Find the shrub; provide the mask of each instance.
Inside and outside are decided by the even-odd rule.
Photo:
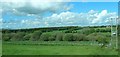
[[[98,28],[94,31],[99,32],[111,32],[111,28]]]
[[[95,32],[95,29],[91,28],[86,28],[82,29],[79,33],[81,33],[87,35],[91,34],[91,33]]]
[[[108,44],[110,42],[110,38],[106,37],[107,36],[98,35],[97,37],[97,41],[100,43],[104,44]]]
[[[110,43],[110,38],[108,38],[104,36],[98,36],[98,43],[103,44],[101,47],[101,48],[106,46],[106,45]]]
[[[40,40],[43,41],[48,41],[50,36],[50,34],[48,33],[44,33],[40,36]]]
[[[88,41],[96,41],[100,44],[104,44],[100,47],[105,47],[108,43],[109,45],[110,39],[110,38],[105,35],[107,34],[101,33],[93,33],[89,35],[86,37],[90,40]]]
[[[87,37],[88,40],[91,41],[96,41],[97,40],[96,35],[97,37],[97,33],[92,33],[91,35],[90,33]]]
[[[64,32],[66,33],[71,33],[75,30],[73,29],[69,29]]]
[[[64,41],[73,41],[73,34],[71,33],[66,33],[63,38]]]
[[[77,31],[75,30],[73,31],[71,32],[73,33],[77,33]]]
[[[30,39],[32,35],[33,34],[28,34],[24,36],[23,39],[24,40],[30,40]]]
[[[23,32],[16,32],[18,33],[14,34],[13,38],[11,38],[11,40],[16,41],[22,41],[24,36],[25,36],[25,33]]]
[[[39,40],[42,33],[42,32],[38,30],[38,31],[33,32],[33,34],[31,36],[30,40],[34,41]]]
[[[67,33],[72,33],[72,31],[66,30],[66,31],[63,32]]]
[[[64,33],[56,33],[56,41],[63,41],[63,39]]]
[[[88,41],[88,39],[87,39],[85,34],[79,34],[79,37],[81,41],[83,40],[84,41]]]
[[[56,34],[52,34],[51,32],[50,37],[48,37],[49,42],[50,41],[54,41],[56,38]]]
[[[111,33],[109,32],[103,34],[105,35],[105,36],[110,38],[111,37]]]
[[[64,32],[66,33],[76,33],[78,32],[74,29],[69,29]]]
[[[2,40],[5,41],[10,41],[10,35],[8,34],[3,34]]]
[[[2,36],[2,40],[5,41],[10,41],[13,37],[15,34],[16,33],[3,33]]]
[[[85,35],[77,33],[73,34],[73,40],[76,41],[82,41],[85,37]]]

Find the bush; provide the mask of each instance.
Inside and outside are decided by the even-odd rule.
[[[98,28],[94,31],[99,32],[111,32],[111,28]]]
[[[28,34],[24,36],[23,39],[24,40],[30,40],[30,39],[32,35],[33,34]]]
[[[98,43],[101,43],[106,45],[107,44],[110,42],[110,38],[106,37],[107,36],[98,35],[97,38]]]
[[[15,34],[16,33],[3,33],[2,36],[2,40],[5,41],[10,41],[13,37]]]
[[[106,46],[108,43],[109,45],[110,39],[109,37],[106,37],[106,35],[102,33],[94,33],[87,36],[88,37],[90,41],[96,41],[101,44],[103,44],[102,47]]]
[[[87,37],[89,41],[98,41],[100,43],[105,43],[103,42],[108,43],[110,38],[107,36],[110,34],[105,35],[107,34],[99,33],[91,33],[93,34],[89,34]]]
[[[84,41],[82,40],[86,38],[85,35],[77,33],[73,34],[73,40],[76,41]]]
[[[56,41],[63,41],[63,39],[64,33],[56,33]]]
[[[50,37],[48,37],[48,40],[51,41],[55,41],[56,37],[56,34],[52,34],[51,32]]]
[[[3,34],[2,40],[5,41],[10,41],[10,35],[8,34]]]
[[[74,29],[69,29],[64,32],[66,33],[76,33],[78,32]]]
[[[98,38],[98,43],[103,44],[101,47],[101,48],[106,46],[106,45],[110,43],[110,38],[108,38],[104,36],[98,35],[100,36],[96,36],[98,37],[97,40]]]
[[[105,33],[104,32],[104,36],[111,38],[109,37],[111,37],[111,33],[109,32]]]
[[[64,41],[73,41],[73,34],[71,33],[66,33],[63,38]]]
[[[66,30],[65,33],[72,33],[72,31],[68,30]]]
[[[81,33],[87,35],[88,35],[95,32],[95,29],[91,28],[86,28],[82,29],[79,33]]]
[[[48,33],[44,33],[40,36],[40,40],[43,41],[48,41],[50,36],[50,34]]]
[[[87,39],[85,34],[80,34],[80,37],[79,38],[84,41],[88,41],[88,39]]]
[[[24,36],[25,36],[25,33],[23,32],[16,32],[18,33],[14,34],[13,38],[11,38],[11,40],[16,41],[22,41]]]
[[[63,33],[59,32],[53,32],[55,33],[51,32],[53,33],[43,33],[40,38],[41,41],[56,41],[54,40],[58,41],[62,41],[63,39],[62,40],[63,36]]]
[[[38,30],[39,31],[34,31],[32,35],[31,36],[30,40],[34,41],[39,40],[42,33],[42,32]]]
[[[96,35],[97,37],[97,33],[92,33],[91,35],[90,33],[87,37],[88,40],[91,41],[96,41],[97,40]]]

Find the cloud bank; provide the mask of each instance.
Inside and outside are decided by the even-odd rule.
[[[35,0],[37,1],[32,0],[28,1],[27,0],[23,0],[19,1],[21,0],[15,1],[17,0],[11,0],[13,1],[8,1],[1,3],[2,5],[1,6],[4,11],[3,12],[3,13],[10,12],[14,14],[15,15],[24,15],[28,16],[31,15],[40,16],[46,13],[57,13],[58,12],[70,10],[72,7],[73,6],[69,6],[68,7],[67,2],[58,2],[44,1],[40,2],[40,0]]]
[[[77,13],[66,11],[67,12],[62,12],[59,14],[52,14],[51,16],[45,17],[41,19],[31,19],[33,20],[28,19],[24,19],[22,20],[18,23],[12,23],[12,22],[7,25],[11,26],[15,26],[17,29],[17,26],[21,28],[25,28],[38,27],[54,27],[58,26],[56,27],[61,26],[95,26],[106,25],[110,25],[111,23],[111,18],[117,18],[118,17],[116,12],[112,12],[110,13],[106,10],[102,10],[101,12],[92,10],[88,11],[90,12],[84,13]],[[115,19],[112,20],[115,25]]]
[[[109,25],[111,24],[110,21],[111,18],[117,18],[118,17],[116,12],[108,12],[108,10],[104,9],[106,10],[99,11],[91,10],[85,13],[83,12],[74,12],[68,11],[73,8],[74,5],[73,4],[69,4],[68,6],[68,2],[61,2],[64,0],[57,0],[56,2],[50,1],[44,1],[40,2],[39,0],[33,1],[35,0],[26,1],[28,0],[17,0],[19,1],[13,0],[9,1],[5,0],[3,1],[6,1],[1,3],[0,8],[1,15],[11,15],[11,19],[12,19],[13,17],[14,20],[9,20],[9,22],[5,21],[2,26],[5,28],[30,28],[43,27],[47,27],[64,26],[94,26],[105,25]],[[1,22],[5,20],[1,18],[3,17],[0,18],[0,23],[3,23]],[[22,16],[26,17],[20,20],[17,19],[21,19],[20,18],[18,18]],[[113,21],[115,25],[115,19]],[[16,16],[16,19],[14,19],[15,18]],[[32,19],[29,18],[31,17]]]

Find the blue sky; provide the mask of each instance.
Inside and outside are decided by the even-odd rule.
[[[65,26],[92,26],[105,25],[109,25],[110,23],[110,18],[115,18],[117,17],[118,9],[118,3],[116,2],[41,2],[43,3],[39,2],[35,2],[33,1],[29,2],[27,1],[19,2],[15,1],[17,2],[3,2],[1,7],[0,8],[2,7],[2,11],[1,9],[0,12],[2,12],[2,18],[0,20],[2,20],[3,24],[2,25],[3,28],[18,29],[25,28],[31,28],[48,27]],[[115,25],[115,20],[113,20],[113,21]]]
[[[83,3],[77,2],[78,3],[74,2],[69,3],[72,4],[74,4],[74,8],[72,9],[71,10],[71,11],[76,12],[87,12],[91,10],[101,11],[106,9],[107,10],[110,12],[117,12],[118,11],[117,7],[118,9],[118,5],[117,2],[81,2]]]

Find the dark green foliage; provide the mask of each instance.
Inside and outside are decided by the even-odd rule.
[[[94,30],[97,32],[111,32],[111,29],[109,28],[98,28]]]
[[[9,34],[6,34],[1,37],[3,37],[2,40],[6,41],[10,41],[10,37]]]
[[[97,41],[98,43],[107,44],[110,42],[110,38],[105,35],[107,34],[97,33],[93,33],[87,36],[87,37],[89,41]]]
[[[91,28],[86,28],[82,29],[79,33],[81,33],[87,35],[88,35],[95,32],[95,29]]]
[[[65,33],[56,33],[56,41],[63,41],[63,37]]]
[[[48,39],[50,41],[55,41],[56,37],[56,34],[50,34],[50,38],[49,36]]]
[[[13,41],[22,41],[24,36],[25,36],[25,33],[23,32],[19,32],[15,34],[14,34],[13,38],[10,39]]]
[[[76,41],[80,41],[87,40],[85,35],[83,34],[82,34],[77,33],[73,34],[73,40]]]
[[[50,36],[50,34],[48,33],[43,33],[40,37],[40,39],[38,40],[44,41],[48,41]]]
[[[102,36],[98,36],[98,43],[104,44],[100,47],[102,48],[109,44],[110,42],[110,38],[109,38]]]
[[[2,40],[7,41],[9,41],[14,37],[15,33],[5,33],[7,34],[2,34]]]
[[[76,29],[69,29],[64,32],[66,33],[77,33]]]
[[[65,33],[72,33],[72,30],[66,30]]]
[[[40,38],[39,40],[44,41],[62,41],[63,39],[62,40],[64,33],[60,32],[45,32],[47,33],[43,33]]]
[[[68,33],[64,35],[63,40],[66,41],[73,41],[73,34],[72,33]]]
[[[103,26],[102,28],[102,25],[100,29],[99,26],[89,27],[83,27],[71,26],[69,27],[55,27],[43,28],[37,29],[39,28],[30,29],[26,29],[10,30],[4,30],[2,31],[3,35],[3,37],[2,35],[4,41],[29,41],[27,40],[35,41],[39,41],[37,40],[44,41],[64,41],[62,40],[67,41],[100,41],[98,42],[102,41],[98,39],[100,38],[100,39],[103,37],[99,37],[99,33],[101,32],[102,33],[104,32],[105,33],[104,36],[105,39],[112,36],[110,34],[110,29],[108,26],[107,28]]]
[[[96,41],[101,44],[103,44],[102,47],[107,46],[105,45],[109,44],[110,40],[110,38],[105,35],[107,34],[99,33],[93,33],[87,36],[87,37],[89,41]]]
[[[42,32],[38,30],[38,31],[33,32],[33,34],[31,36],[30,40],[34,41],[39,40],[42,33]]]
[[[92,33],[91,35],[90,33],[87,37],[88,40],[91,41],[96,41],[97,40],[96,35],[97,37],[97,33]]]
[[[87,39],[85,34],[80,34],[80,37],[81,41],[88,41],[88,39]]]
[[[96,37],[98,42],[104,44],[104,45],[109,44],[110,40],[111,39],[107,37],[102,35],[99,35]]]
[[[24,41],[29,40],[30,40],[30,39],[32,35],[33,34],[28,34],[24,36],[23,39]]]

